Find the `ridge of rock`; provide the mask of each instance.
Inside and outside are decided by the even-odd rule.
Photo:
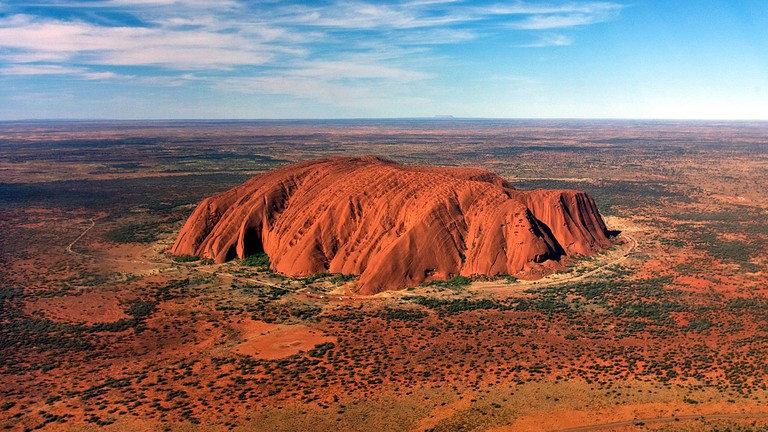
[[[171,250],[175,255],[196,255],[219,263],[263,251],[269,256],[272,270],[290,276],[307,276],[322,272],[360,275],[356,289],[364,295],[417,285],[427,280],[447,279],[457,275],[526,275],[547,273],[558,267],[563,256],[588,255],[611,245],[606,227],[592,198],[583,192],[571,190],[540,190],[520,191],[493,173],[479,169],[404,165],[374,156],[336,157],[297,163],[253,177],[241,185],[202,201],[187,220]]]

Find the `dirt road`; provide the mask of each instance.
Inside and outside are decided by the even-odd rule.
[[[66,251],[72,254],[85,257],[91,257],[91,255],[83,254],[84,253],[77,252],[72,249],[74,245],[86,235],[95,225],[95,220],[92,218],[89,219],[91,225],[86,228],[78,237],[66,246]]]
[[[624,236],[630,241],[630,246],[620,257],[587,272],[570,276],[565,276],[562,274],[555,274],[547,278],[535,280],[518,280],[513,283],[500,282],[488,283],[477,283],[473,284],[479,289],[512,289],[517,288],[521,290],[526,289],[533,286],[537,288],[555,286],[582,280],[596,274],[609,267],[620,263],[626,260],[633,252],[636,248],[638,243],[634,237],[628,235]]]
[[[672,417],[646,418],[638,419],[634,419],[630,421],[625,421],[591,425],[557,430],[553,432],[582,432],[602,430],[608,430],[650,424],[669,423],[687,420],[707,420],[740,419],[759,419],[768,418],[768,413],[725,413],[723,414],[711,414],[683,415]]]

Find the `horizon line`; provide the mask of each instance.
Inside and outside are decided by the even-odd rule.
[[[159,118],[33,118],[11,119],[0,119],[0,123],[27,122],[186,122],[233,122],[266,121],[284,122],[293,121],[400,121],[411,120],[445,122],[471,120],[480,121],[487,120],[510,121],[622,121],[679,122],[768,122],[768,118],[664,118],[600,117],[471,117],[444,115],[436,115],[429,117],[301,117],[269,118]]]

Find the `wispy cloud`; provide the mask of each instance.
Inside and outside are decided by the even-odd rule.
[[[333,104],[345,99],[360,101],[375,100],[383,87],[403,88],[411,83],[437,78],[439,59],[447,56],[434,54],[441,47],[508,33],[518,34],[517,47],[570,46],[576,39],[566,31],[616,18],[623,6],[609,1],[575,1],[568,3],[533,4],[521,1],[480,5],[462,0],[421,0],[382,2],[359,0],[338,0],[311,6],[304,2],[208,0],[39,0],[33,4],[18,1],[12,5],[0,1],[0,74],[9,76],[68,75],[89,80],[134,79],[138,84],[175,86],[206,85],[220,90],[296,96]],[[526,45],[518,42],[525,36],[535,41]]]
[[[523,30],[542,30],[557,29],[584,26],[607,21],[616,18],[624,6],[615,3],[601,2],[590,2],[579,4],[573,4],[557,7],[542,7],[520,6],[509,9],[507,13],[517,10],[519,15],[524,15],[524,19],[510,23],[511,28]],[[497,11],[503,14],[505,9],[501,8]]]
[[[285,72],[289,75],[297,77],[312,77],[321,79],[338,80],[350,78],[355,79],[383,79],[397,81],[412,81],[430,78],[431,74],[413,71],[372,63],[364,63],[340,61],[314,61],[306,64],[298,68]]]
[[[531,16],[522,21],[511,24],[511,28],[527,30],[544,30],[557,29],[587,25],[606,20],[596,15],[576,13],[578,14],[559,14],[538,16]]]
[[[536,48],[556,46],[570,46],[573,42],[573,38],[569,36],[561,34],[549,33],[540,33],[536,35],[537,40],[531,43],[518,45],[521,47],[528,48]]]
[[[80,22],[68,22],[46,19],[39,19],[24,15],[16,15],[0,21],[0,46],[17,51],[7,56],[18,61],[25,58],[28,62],[38,61],[67,60],[83,64],[116,65],[160,65],[177,69],[218,68],[233,65],[247,65],[262,64],[272,59],[274,50],[256,40],[246,38],[241,35],[213,32],[204,30],[186,31],[176,31],[163,28],[128,27],[106,27]]]
[[[80,68],[66,67],[58,65],[11,65],[11,66],[0,68],[0,74],[5,75],[62,75],[81,74],[85,72],[85,70]]]
[[[164,7],[173,6],[178,6],[209,9],[214,8],[225,8],[238,6],[238,2],[231,0],[217,0],[213,2],[209,0],[109,0],[102,3],[106,6],[112,5],[115,6],[160,6]]]
[[[611,2],[574,2],[556,5],[536,4],[532,4],[521,2],[516,2],[512,4],[495,5],[478,8],[478,13],[483,14],[508,15],[519,15],[536,16],[558,14],[577,14],[598,15],[617,12],[623,9],[623,5]]]
[[[533,29],[567,27],[590,24],[605,21],[615,17],[624,7],[616,3],[608,2],[579,2],[560,5],[546,5],[518,2],[511,4],[496,4],[480,6],[472,6],[460,1],[431,1],[427,0],[390,4],[382,4],[353,1],[344,1],[328,6],[295,6],[286,8],[273,18],[279,23],[292,25],[301,24],[309,26],[350,29],[410,29],[444,27],[475,22],[482,22],[503,17],[509,18],[508,26],[520,29]]]
[[[297,7],[286,9],[285,13],[275,18],[281,23],[293,25],[298,24],[315,27],[321,27],[351,29],[407,29],[446,26],[465,22],[473,19],[462,11],[452,12],[441,9],[428,9],[427,6],[444,3],[412,3],[389,5],[361,2],[340,2],[331,7]]]
[[[88,80],[103,80],[126,79],[133,79],[134,77],[130,75],[124,75],[109,71],[103,72],[93,72],[83,68],[67,67],[58,65],[40,64],[23,64],[19,65],[14,65],[0,68],[0,75],[6,75],[10,76],[19,75],[29,76],[42,75],[65,75]]]
[[[132,79],[135,77],[131,75],[125,75],[119,74],[112,72],[106,71],[108,72],[84,72],[81,76],[86,79],[91,80],[101,80],[128,79]]]

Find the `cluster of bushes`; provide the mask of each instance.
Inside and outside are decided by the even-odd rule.
[[[387,320],[398,319],[396,320],[411,321],[420,321],[428,315],[425,312],[417,310],[387,308],[380,313],[380,317],[381,317]]]
[[[433,309],[437,309],[443,312],[452,314],[476,310],[487,310],[491,309],[500,310],[509,310],[513,307],[488,299],[473,300],[469,299],[444,299],[421,296],[407,296],[402,299]]]
[[[327,342],[325,343],[319,344],[314,347],[308,351],[308,356],[313,357],[319,358],[325,356],[327,352],[335,348],[335,344],[331,342]]]
[[[332,283],[335,284],[342,284],[350,281],[355,279],[357,276],[353,274],[336,274],[328,280]]]
[[[270,300],[276,300],[287,294],[291,293],[292,291],[286,289],[278,288],[266,285],[258,285],[248,284],[241,287],[233,283],[232,288],[241,288],[245,294],[255,295],[261,299]]]
[[[291,310],[290,314],[294,317],[305,320],[312,318],[319,314],[323,309],[319,307],[306,306]]]
[[[469,277],[463,276],[457,276],[445,281],[437,280],[424,283],[423,286],[429,286],[451,288],[455,288],[467,286],[471,284],[473,280]]]
[[[156,302],[140,300],[136,300],[131,302],[126,312],[127,314],[132,316],[136,318],[144,318],[148,316],[155,311],[156,307]]]
[[[162,231],[159,229],[160,223],[156,222],[147,222],[141,223],[123,225],[115,228],[109,231],[105,234],[105,238],[110,241],[117,243],[151,243],[157,240],[159,235]]]
[[[521,299],[514,307],[514,310],[519,311],[536,311],[548,314],[557,313],[567,313],[572,312],[570,304],[565,302],[564,299],[551,295],[546,295],[529,300],[525,299]]]
[[[181,255],[177,256],[175,256],[171,259],[175,262],[180,263],[193,262],[198,261],[201,259],[197,256],[191,255]]]
[[[250,267],[265,268],[269,268],[270,264],[270,260],[268,255],[263,252],[253,254],[241,260],[240,259],[240,264],[244,266]]]

